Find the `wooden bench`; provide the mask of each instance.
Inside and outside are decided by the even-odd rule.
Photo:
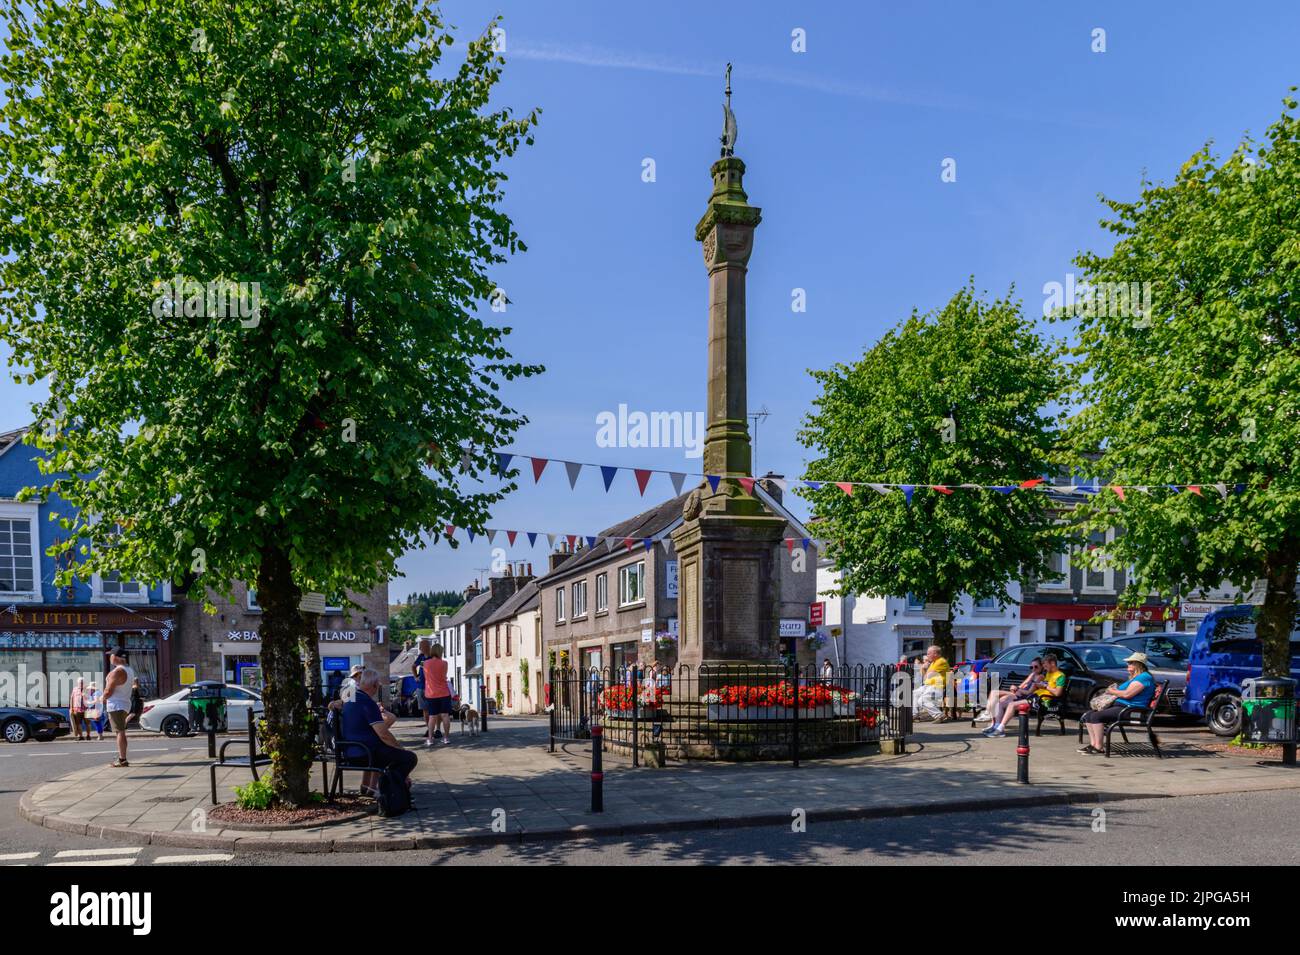
[[[1148,740],[1158,758],[1163,758],[1152,724],[1156,710],[1167,691],[1170,681],[1165,679],[1157,682],[1151,701],[1148,706],[1131,706],[1126,708],[1117,719],[1106,725],[1104,736],[1104,755],[1109,758],[1111,754],[1111,734],[1118,729],[1125,744],[1129,744],[1126,728],[1134,728],[1147,731]],[[1080,721],[1078,740],[1082,743],[1084,736],[1084,723]]]

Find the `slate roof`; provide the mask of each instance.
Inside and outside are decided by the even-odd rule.
[[[690,492],[686,492],[635,516],[599,532],[600,537],[627,538],[637,539],[633,551],[641,546],[641,539],[657,537],[666,529],[680,519],[685,502]],[[572,555],[555,569],[536,579],[537,583],[565,577],[571,573],[613,559],[618,559],[626,555],[626,549],[620,544],[614,544],[612,548],[602,541],[595,547],[582,550]]]
[[[453,616],[447,627],[455,627],[467,623],[491,600],[491,592],[489,588],[465,603]]]
[[[526,612],[535,608],[539,605],[539,591],[535,580],[531,580],[521,587],[495,611],[481,622],[481,627],[511,618],[522,612]]]

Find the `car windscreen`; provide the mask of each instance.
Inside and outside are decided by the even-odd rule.
[[[1123,659],[1133,652],[1127,647],[1106,644],[1089,646],[1081,648],[1076,647],[1075,652],[1080,655],[1085,666],[1091,669],[1124,669],[1126,665]]]
[[[1262,651],[1256,628],[1256,613],[1245,615],[1237,615],[1221,617],[1215,623],[1213,631],[1210,636],[1210,651],[1216,653],[1260,655]],[[1292,656],[1300,656],[1300,619],[1297,619],[1294,631],[1290,634]]]

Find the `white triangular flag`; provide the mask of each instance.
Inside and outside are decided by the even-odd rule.
[[[1150,486],[1133,486],[1129,489],[1135,490],[1141,493],[1146,494],[1150,494]]]
[[[498,529],[485,528],[485,532],[490,545],[494,543],[495,538],[498,533]]]
[[[1226,483],[1216,483],[1214,486],[1220,495],[1222,499],[1226,499],[1228,495],[1228,488]]]
[[[571,490],[575,488],[577,480],[583,467],[582,463],[571,462],[565,461],[564,463],[569,481]]]
[[[546,536],[548,541],[548,544],[551,550],[554,550],[557,535],[548,533]]]
[[[681,472],[669,472],[670,477],[674,490],[675,495],[681,495],[686,474]]]
[[[891,492],[891,488],[885,484],[877,483],[869,483],[868,486],[873,490],[882,495],[887,495]]]
[[[784,494],[788,489],[788,480],[783,478],[775,478],[771,480]]]

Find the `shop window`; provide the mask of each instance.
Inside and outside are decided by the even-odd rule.
[[[38,598],[35,583],[38,578],[35,545],[34,523],[29,517],[21,516],[5,517],[6,507],[0,512],[0,594],[7,598],[21,597],[34,599]],[[31,513],[36,514],[33,507]]]
[[[645,573],[645,562],[642,561],[619,568],[619,601],[621,607],[645,601],[644,577]]]

